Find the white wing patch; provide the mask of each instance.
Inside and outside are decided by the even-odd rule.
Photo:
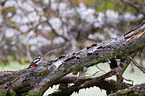
[[[33,62],[33,63],[37,64],[41,62],[41,59],[40,58],[36,58]]]

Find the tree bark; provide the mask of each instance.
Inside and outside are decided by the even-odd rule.
[[[107,74],[111,74],[110,76],[115,75],[119,76],[118,77],[117,83],[114,83],[115,86],[119,86],[118,85],[120,81],[122,85],[122,75],[125,70],[131,61],[131,59],[128,59],[127,56],[134,57],[138,51],[142,49],[145,45],[145,20],[144,22],[132,30],[128,32],[122,36],[108,40],[98,44],[94,44],[91,46],[77,52],[72,53],[65,56],[61,56],[51,61],[47,61],[47,63],[39,64],[38,66],[30,68],[31,69],[24,69],[16,71],[0,72],[0,95],[14,95],[12,94],[19,95],[27,95],[25,94],[39,96],[44,94],[44,93],[49,87],[54,85],[55,84],[65,76],[75,70],[79,68],[87,67],[87,68],[100,63],[108,62],[109,60],[116,59],[120,59],[121,61],[120,65],[116,67],[111,69],[112,74],[110,73]],[[106,90],[107,90],[108,93],[112,92],[116,92],[118,90],[117,88],[109,89],[106,86],[105,88],[101,86],[101,84],[105,83],[109,85],[110,86],[111,86],[111,82],[110,84],[106,80],[109,76],[105,75],[102,75],[102,76],[94,78],[94,79],[87,80],[80,83],[76,83],[79,81],[74,80],[73,82],[75,87],[73,88],[77,88],[77,90],[84,88],[93,86],[97,86]],[[121,89],[126,88],[131,85],[126,84],[126,87],[119,88]],[[89,82],[96,82],[89,86]],[[71,93],[75,91],[73,89]],[[71,86],[69,89],[74,86]],[[99,80],[96,78],[100,78]],[[99,83],[100,85],[96,85]],[[77,87],[75,86],[78,85]]]
[[[112,93],[108,96],[144,96],[145,94],[145,83],[143,83],[138,85],[132,86],[122,90],[118,90],[117,92],[113,93]]]

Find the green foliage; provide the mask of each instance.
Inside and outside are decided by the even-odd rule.
[[[120,0],[83,0],[83,3],[87,5],[89,7],[91,7],[97,5],[95,8],[97,11],[101,11],[104,12],[109,9],[111,10],[118,11],[123,11],[123,13],[128,12],[135,13],[136,11],[133,7],[129,6],[127,6]],[[144,2],[143,0],[131,0],[131,4],[132,3],[134,3],[138,6],[142,4],[143,6]],[[130,3],[130,0],[128,0],[129,1]],[[145,11],[145,6],[144,9]]]
[[[13,16],[15,12],[15,7],[14,6],[10,6],[10,7],[3,8],[2,13],[4,19],[6,19],[7,17],[7,15],[10,11],[13,15],[9,17],[9,18],[13,17]]]
[[[16,96],[16,93],[12,90],[8,91],[0,91],[0,96]]]

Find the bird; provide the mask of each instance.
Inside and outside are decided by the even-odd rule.
[[[33,60],[30,65],[27,69],[28,69],[33,66],[37,66],[41,61],[43,56],[42,55],[38,55],[38,57]]]

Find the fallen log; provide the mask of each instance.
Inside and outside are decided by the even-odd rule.
[[[110,60],[120,59],[121,61],[120,65],[115,68],[113,66],[112,70],[115,69],[115,74],[116,74],[118,78],[117,82],[122,82],[122,75],[124,71],[127,67],[128,65],[131,61],[132,60],[126,57],[129,56],[133,58],[135,58],[134,57],[138,51],[143,49],[145,45],[145,20],[144,22],[132,30],[123,35],[116,38],[111,39],[98,44],[93,44],[92,46],[84,48],[84,49],[65,56],[61,56],[51,61],[47,61],[47,63],[43,63],[29,69],[24,69],[16,71],[0,72],[0,95],[13,95],[11,94],[20,95],[27,95],[25,94],[39,96],[44,94],[44,93],[49,87],[54,85],[59,80],[63,77],[70,73],[79,68],[87,67],[87,68],[98,64],[104,62],[102,63],[107,62]],[[104,78],[100,80],[104,80],[108,77],[104,77]]]

